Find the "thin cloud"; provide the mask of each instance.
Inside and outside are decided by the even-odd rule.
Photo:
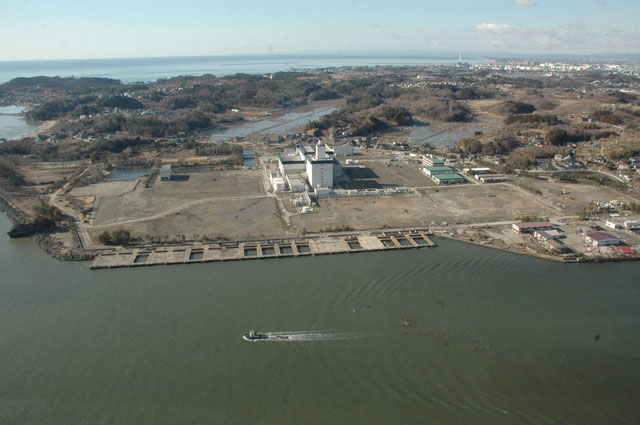
[[[493,23],[481,23],[474,26],[478,36],[475,41],[476,47],[482,49],[487,47],[518,51],[533,51],[537,50],[582,53],[592,53],[605,51],[623,53],[637,53],[635,46],[640,45],[640,30],[627,30],[615,28],[601,28],[589,26],[579,23],[571,23],[561,26],[530,27],[522,26],[515,26]]]
[[[487,33],[500,34],[504,34],[514,29],[509,25],[504,24],[488,23],[481,23],[476,25],[476,30]]]
[[[537,6],[537,1],[535,0],[513,0],[513,3],[520,6],[530,7]]]

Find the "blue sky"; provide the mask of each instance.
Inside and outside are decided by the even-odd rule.
[[[593,53],[640,53],[640,0],[449,0],[395,1],[325,0],[316,2],[273,0],[266,1],[158,0],[67,1],[57,0],[5,0],[1,8],[3,17],[0,29],[0,60],[14,60],[254,54],[323,53],[330,54],[357,51],[414,51],[418,53],[452,52],[461,49],[466,52],[558,53],[588,54]]]

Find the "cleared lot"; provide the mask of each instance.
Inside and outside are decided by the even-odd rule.
[[[533,188],[541,193],[538,196],[542,199],[552,202],[556,205],[565,205],[567,213],[577,214],[581,212],[590,201],[607,201],[616,200],[639,203],[640,201],[629,194],[619,192],[604,186],[600,186],[589,184],[566,183],[546,181],[528,178],[523,178],[516,181],[521,187]]]
[[[420,189],[421,194],[368,198],[364,197],[356,198],[322,199],[317,213],[292,217],[292,224],[299,230],[313,231],[345,225],[358,229],[366,229],[386,227],[427,226],[444,222],[452,223],[456,222],[475,223],[508,220],[512,220],[524,215],[533,215],[546,217],[558,214],[556,210],[549,207],[542,202],[509,185],[469,185]]]
[[[101,192],[97,190],[93,225],[111,224],[137,219],[158,217],[175,212],[182,211],[220,198],[231,199],[252,196],[263,196],[259,180],[259,174],[255,171],[216,171],[196,173],[170,181],[156,181],[149,189],[140,184],[131,192],[100,196]],[[83,196],[90,195],[83,190]],[[95,189],[102,189],[101,185]]]
[[[63,180],[65,178],[69,178],[81,170],[87,165],[87,161],[69,161],[67,162],[46,162],[31,164],[27,166],[19,166],[18,171],[29,181],[35,184],[40,184]]]
[[[404,186],[409,187],[421,187],[435,185],[430,179],[420,172],[418,161],[406,159],[402,160],[396,159],[392,155],[389,159],[379,160],[360,159],[360,165],[343,167],[343,171],[348,178],[348,182],[341,183],[341,188],[350,189],[385,188]]]
[[[268,197],[250,199],[214,200],[202,202],[175,212],[152,218],[145,218],[123,222],[113,225],[106,225],[90,227],[89,232],[94,240],[98,234],[106,230],[122,229],[129,230],[134,236],[143,237],[149,235],[160,238],[167,236],[171,238],[178,235],[183,235],[187,238],[197,238],[205,236],[212,238],[247,239],[248,238],[281,236],[284,232],[280,218],[276,215],[275,199]]]
[[[184,235],[188,238],[205,236],[212,237],[224,237],[232,239],[264,236],[269,237],[283,234],[284,230],[277,212],[274,198],[266,196],[263,192],[258,171],[217,171],[196,173],[180,176],[170,181],[156,180],[150,188],[134,181],[102,183],[77,189],[71,192],[73,198],[96,196],[91,224],[87,229],[93,239],[104,230],[127,229],[135,236],[172,237]]]

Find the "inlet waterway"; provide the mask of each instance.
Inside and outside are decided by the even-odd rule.
[[[436,249],[100,271],[88,271],[88,263],[63,263],[50,258],[29,240],[9,240],[6,234],[11,222],[0,214],[0,395],[0,424],[46,423],[51,424],[257,424],[342,423],[355,424],[426,423],[449,424],[636,424],[640,422],[640,375],[638,369],[640,350],[640,263],[565,265],[444,240]],[[242,334],[252,328],[291,338],[274,342],[243,342]]]
[[[208,140],[214,142],[219,142],[228,140],[237,137],[245,137],[251,134],[259,133],[281,135],[289,133],[299,129],[305,125],[337,110],[337,107],[322,107],[304,112],[289,112],[278,117],[274,118],[233,125],[221,131],[217,131],[209,136]]]

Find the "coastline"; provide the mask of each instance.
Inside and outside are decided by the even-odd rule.
[[[40,134],[53,128],[58,122],[57,120],[47,120],[49,121],[40,122],[37,128],[25,133],[15,139],[24,138],[35,138]]]
[[[91,260],[95,257],[95,253],[89,252],[81,248],[71,248],[64,245],[65,244],[50,234],[37,233],[31,237],[35,244],[39,246],[44,252],[50,255],[54,258],[61,261],[84,261]],[[1,189],[0,191],[0,212],[4,213],[14,223],[18,221],[26,221],[31,217],[14,203],[11,200]]]
[[[87,250],[78,243],[76,248],[70,248],[61,241],[50,234],[36,234],[30,238],[45,252],[60,261],[92,261],[104,254],[109,256],[135,254],[133,260],[138,255],[145,255],[153,251],[164,252],[171,250],[175,252],[201,252],[206,245],[200,244],[177,244],[173,243],[157,244],[152,247],[143,245],[121,246],[110,248],[106,250]],[[620,257],[588,257],[566,256],[544,254],[529,248],[516,249],[491,243],[484,243],[476,241],[470,238],[454,237],[444,232],[435,232],[425,229],[425,235],[433,235],[433,237],[446,239],[515,254],[538,258],[565,264],[634,261],[640,260],[640,256]],[[288,255],[269,255],[244,258],[236,258],[208,260],[188,260],[168,261],[152,264],[140,264],[134,263],[123,265],[91,267],[92,269],[158,265],[199,263],[214,261],[224,261],[244,259],[275,259],[281,257],[309,255],[315,256],[325,254],[345,254],[369,251],[388,250],[394,250],[406,248],[424,248],[433,246],[402,246],[398,245],[390,248],[347,250],[330,250],[326,252],[313,252]],[[314,239],[322,238],[328,240],[343,239],[348,242],[350,237],[367,234],[400,234],[412,232],[412,229],[376,229],[378,230],[350,232],[346,235],[328,233],[313,235]],[[27,219],[28,215],[14,205],[4,194],[0,191],[0,211],[6,214],[13,222]],[[265,242],[271,245],[274,240],[280,241],[284,239],[272,239],[266,241],[262,239],[251,239],[242,242],[243,247],[256,247]],[[299,242],[312,239],[304,236],[294,238],[286,237]],[[236,247],[240,247],[239,242],[232,242]],[[227,249],[222,242],[220,249]]]

